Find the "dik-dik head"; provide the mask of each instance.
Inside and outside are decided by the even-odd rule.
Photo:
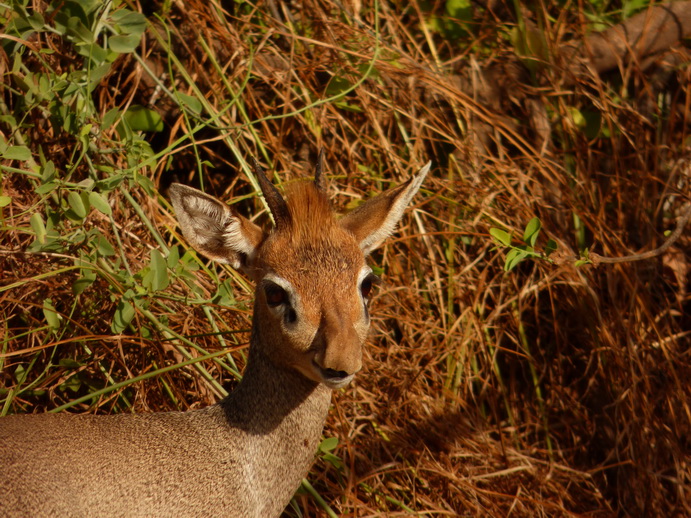
[[[299,183],[289,187],[285,200],[256,164],[255,169],[262,191],[275,221],[275,228],[266,231],[234,211],[225,204],[197,190],[178,184],[172,185],[169,192],[184,236],[198,251],[215,260],[242,270],[257,282],[254,316],[254,347],[259,348],[275,364],[294,368],[312,380],[336,389],[347,385],[361,366],[362,348],[370,322],[367,308],[369,293],[377,279],[365,261],[365,257],[389,236],[429,170],[429,163],[403,185],[377,195],[340,219],[333,211],[322,185],[320,166],[316,172],[314,182]]]

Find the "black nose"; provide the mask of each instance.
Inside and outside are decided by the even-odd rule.
[[[340,371],[328,368],[322,369],[324,377],[331,380],[343,379],[351,375],[345,371]]]

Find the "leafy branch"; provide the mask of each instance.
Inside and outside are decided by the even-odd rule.
[[[515,268],[519,263],[528,258],[545,260],[549,262],[554,262],[548,257],[557,250],[557,243],[550,238],[542,252],[534,248],[542,228],[541,220],[535,216],[526,226],[524,230],[522,239],[524,244],[520,245],[512,245],[512,233],[506,231],[496,227],[490,228],[489,233],[496,242],[509,250],[505,259],[504,270],[508,272]]]
[[[535,217],[526,225],[522,238],[524,245],[512,245],[512,233],[496,227],[491,227],[489,233],[496,242],[509,250],[505,259],[504,270],[508,272],[523,260],[530,258],[545,260],[551,263],[561,263],[573,261],[576,268],[585,264],[592,264],[596,266],[600,264],[611,264],[640,261],[654,258],[660,256],[672,246],[681,236],[684,229],[691,219],[691,202],[686,206],[685,211],[679,219],[674,230],[665,234],[669,237],[662,245],[655,249],[637,254],[632,254],[620,257],[610,257],[599,255],[586,249],[581,252],[581,256],[577,257],[560,254],[558,261],[549,256],[558,249],[555,241],[551,239],[547,242],[543,251],[536,250],[535,245],[542,227],[540,219]]]

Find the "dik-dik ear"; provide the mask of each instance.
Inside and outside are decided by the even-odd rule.
[[[233,213],[227,205],[193,188],[179,184],[172,184],[169,190],[172,203],[184,236],[195,249],[210,258],[219,262],[226,263],[237,269],[247,267],[264,237],[262,229],[242,216]]]
[[[342,218],[340,224],[354,235],[359,244],[362,251],[366,255],[379,246],[385,239],[391,235],[409,203],[420,187],[431,166],[429,161],[420,171],[405,183],[395,188],[389,190],[369,200]]]

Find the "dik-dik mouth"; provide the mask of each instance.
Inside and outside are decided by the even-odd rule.
[[[318,373],[323,383],[331,389],[339,389],[348,385],[354,377],[354,374],[350,374],[345,371],[341,371],[322,367],[314,360],[312,360],[313,367]]]

